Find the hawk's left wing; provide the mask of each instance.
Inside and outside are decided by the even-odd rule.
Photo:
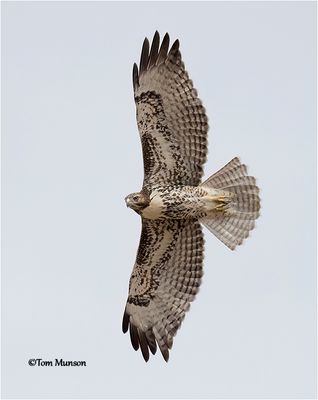
[[[154,355],[158,345],[165,360],[168,361],[169,355],[169,350],[172,346],[173,338],[181,324],[185,314],[196,294],[201,283],[204,241],[201,227],[199,222],[195,220],[149,220],[143,219],[141,237],[135,265],[130,279],[129,294],[123,320],[123,330],[124,334],[129,328],[132,345],[136,351],[140,347],[145,361],[149,360],[149,349]]]
[[[203,165],[206,159],[207,151],[207,140],[208,122],[205,110],[182,61],[178,40],[175,41],[169,51],[169,34],[164,35],[161,45],[158,32],[156,32],[152,41],[151,48],[147,37],[143,44],[139,68],[134,63],[133,74],[134,97],[136,105],[137,121],[142,145],[144,165],[144,186],[156,184],[165,185],[173,184],[184,185],[198,185],[201,181],[203,170]]]

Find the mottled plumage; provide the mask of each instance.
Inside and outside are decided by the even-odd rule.
[[[126,204],[141,216],[142,230],[136,261],[130,280],[128,297],[123,320],[123,332],[129,331],[134,350],[141,349],[145,361],[149,360],[149,349],[154,355],[158,346],[163,356],[167,362],[174,337],[201,283],[204,243],[201,222],[232,250],[242,242],[254,227],[254,222],[259,214],[260,203],[255,178],[247,175],[246,167],[236,157],[202,184],[203,166],[206,160],[208,123],[204,108],[185,69],[179,48],[179,40],[175,41],[169,51],[169,34],[165,35],[161,43],[157,31],[150,47],[148,39],[144,39],[139,66],[133,65],[133,84],[137,115],[137,122],[142,145],[144,165],[144,178],[142,190],[126,197]]]

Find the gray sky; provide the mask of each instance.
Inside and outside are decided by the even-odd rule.
[[[3,236],[3,397],[12,398],[194,397],[201,398],[308,398],[315,396],[316,319],[315,224],[316,217],[315,150],[316,77],[315,2],[114,3],[92,2],[35,2],[31,3],[2,3],[3,33],[3,186],[4,225]],[[157,28],[162,35],[168,30],[172,40],[179,38],[184,61],[209,115],[209,157],[205,170],[207,177],[237,155],[248,165],[250,174],[257,177],[262,199],[262,215],[250,238],[233,253],[206,230],[205,274],[200,292],[175,339],[169,363],[165,363],[159,353],[146,364],[132,348],[128,336],[121,333],[121,321],[140,234],[140,218],[125,206],[124,198],[128,193],[139,190],[142,182],[142,161],[132,93],[131,71],[133,62],[138,61],[144,35],[151,37]],[[29,367],[29,358],[52,360],[62,357],[66,360],[86,360],[88,367]]]

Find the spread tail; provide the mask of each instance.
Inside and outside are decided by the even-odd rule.
[[[259,188],[257,187],[255,178],[247,175],[247,169],[245,165],[241,164],[237,157],[233,159],[221,169],[200,185],[210,189],[218,189],[222,194],[220,202],[224,201],[223,207],[219,206],[207,216],[200,220],[212,233],[228,247],[233,251],[237,245],[242,244],[243,240],[248,237],[249,231],[253,229],[255,225],[255,221],[258,217],[260,208]]]

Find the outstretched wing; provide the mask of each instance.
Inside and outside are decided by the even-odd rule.
[[[136,351],[140,347],[145,361],[149,360],[149,349],[154,355],[158,345],[165,360],[168,361],[169,355],[169,350],[172,346],[173,338],[181,324],[185,314],[196,294],[201,283],[204,241],[200,223],[195,220],[143,220],[141,237],[135,265],[130,279],[129,294],[123,318],[123,333],[127,332],[129,327],[132,345]]]
[[[160,37],[156,31],[150,50],[148,38],[144,40],[141,56],[139,70],[135,63],[133,69],[133,78],[134,94],[136,105],[138,127],[141,139],[144,163],[144,186],[155,183],[164,184],[196,185],[200,183],[203,172],[203,165],[206,159],[207,151],[207,139],[208,123],[204,108],[185,69],[179,49],[179,41],[176,39],[169,52],[169,34],[165,35],[160,47]]]

